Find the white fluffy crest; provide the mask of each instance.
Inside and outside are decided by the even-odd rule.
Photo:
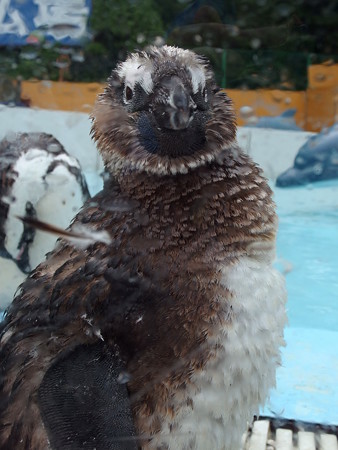
[[[206,66],[199,56],[190,50],[186,50],[172,46],[165,46],[161,47],[150,47],[149,52],[135,53],[131,54],[125,62],[121,63],[117,70],[119,77],[124,80],[125,86],[129,86],[133,90],[136,84],[140,84],[148,95],[154,88],[152,74],[154,67],[152,59],[157,57],[160,61],[175,60],[181,66],[182,66],[190,73],[193,91],[195,93],[204,88],[206,84],[206,80],[210,75]]]
[[[119,77],[124,80],[125,86],[129,86],[133,90],[136,83],[141,85],[145,92],[149,94],[153,88],[153,83],[151,75],[152,69],[152,64],[148,59],[142,58],[137,54],[134,54],[124,62],[121,64],[117,70]]]
[[[200,88],[203,89],[206,84],[206,72],[207,72],[205,64],[201,61],[200,57],[193,52],[192,51],[174,47],[164,46],[162,49],[170,55],[168,56],[175,57],[179,60],[181,64],[185,66],[191,75],[193,91],[196,94]]]
[[[193,91],[195,93],[197,93],[200,88],[202,89],[205,87],[206,81],[204,70],[203,70],[199,67],[189,67],[189,71],[191,75]]]

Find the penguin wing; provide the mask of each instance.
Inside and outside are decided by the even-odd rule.
[[[126,384],[124,384],[124,367],[117,350],[107,346],[102,342],[78,346],[70,352],[64,354],[48,369],[38,390],[38,400],[41,414],[48,436],[49,441],[53,450],[79,450],[86,449],[107,450],[133,450],[137,448],[131,411]]]
[[[80,266],[83,277],[73,273],[74,265],[80,264],[79,253],[74,250],[74,256],[50,277],[44,273],[37,283],[38,270],[22,285],[21,292],[9,309],[1,328],[0,363],[0,448],[22,450],[26,448],[59,450],[104,450],[137,450],[130,403],[126,384],[122,384],[125,371],[123,352],[115,338],[124,326],[121,318],[129,313],[135,322],[134,314],[138,314],[137,300],[144,294],[137,281],[131,284],[119,269],[102,268],[95,258],[88,257],[88,262]],[[71,248],[66,246],[61,249],[58,257],[67,255]],[[47,439],[51,447],[46,447],[41,441]],[[98,270],[104,270],[104,276],[97,274]],[[66,276],[65,270],[71,272]]]
[[[85,248],[75,246],[63,240],[59,241],[54,250],[30,275],[21,286],[6,314],[0,333],[0,448],[22,450],[26,448],[45,449],[51,444],[51,449],[134,449],[136,444],[133,438],[133,430],[127,390],[125,385],[120,385],[118,375],[123,369],[122,359],[128,364],[130,352],[136,352],[135,339],[127,324],[135,324],[147,307],[152,312],[152,299],[147,280],[137,272],[137,265],[130,262],[135,257],[121,251],[116,229],[124,219],[122,212],[120,220],[115,219],[115,212],[101,210],[96,204],[85,207],[77,221],[95,229],[97,225],[111,230],[112,242],[108,244],[101,242],[91,243]],[[136,326],[147,327],[145,319]],[[148,316],[152,321],[155,311]]]

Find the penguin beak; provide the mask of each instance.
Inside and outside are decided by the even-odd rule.
[[[169,103],[171,107],[171,110],[169,110],[171,128],[175,130],[181,130],[187,128],[193,116],[194,107],[194,103],[190,95],[186,91],[181,83],[176,83],[170,93]]]
[[[161,119],[161,126],[168,129],[175,130],[183,130],[187,128],[192,120],[197,107],[190,94],[178,76],[174,76],[163,79],[162,81],[162,85],[168,93],[167,101],[165,105],[162,105],[162,112],[160,113]]]

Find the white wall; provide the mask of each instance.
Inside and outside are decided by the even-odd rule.
[[[280,173],[292,166],[295,156],[300,148],[308,139],[314,133],[298,131],[291,131],[257,128],[249,128],[243,127],[238,130],[238,141],[241,146],[263,169],[267,177],[274,181]]]
[[[90,137],[90,120],[87,114],[83,113],[41,110],[29,108],[8,107],[2,106],[0,110],[0,140],[8,133],[15,132],[23,132],[42,131],[53,134],[63,145],[70,154],[78,158],[84,171],[102,171],[102,162]],[[249,153],[256,162],[260,164],[268,177],[274,181],[278,174],[292,165],[295,156],[299,148],[308,138],[313,133],[297,131],[287,131],[268,129],[240,128],[238,132],[238,140],[243,149]]]
[[[98,154],[95,146],[90,137],[90,133],[91,123],[88,114],[82,113],[58,111],[52,111],[39,109],[19,107],[9,107],[0,105],[0,140],[4,138],[6,134],[16,132],[44,132],[49,133],[59,140],[65,148],[67,152],[74,156],[79,160],[84,171],[102,170],[103,166],[101,159]]]
[[[8,133],[23,131],[42,131],[53,134],[64,146],[69,153],[78,158],[84,171],[92,194],[96,193],[102,187],[102,178],[95,175],[103,170],[102,161],[90,136],[91,123],[88,114],[82,113],[43,110],[26,108],[0,106],[0,140]],[[238,141],[241,146],[263,169],[266,175],[271,181],[272,187],[277,176],[292,165],[298,150],[313,133],[307,132],[241,127],[238,131]],[[277,202],[280,210],[297,211],[331,208],[338,205],[337,186],[329,186],[317,183],[313,185],[308,185],[306,189],[296,189],[274,188],[277,197]]]

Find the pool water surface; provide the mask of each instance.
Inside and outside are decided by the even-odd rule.
[[[286,418],[325,424],[338,424],[338,391],[337,387],[338,361],[338,210],[337,206],[338,182],[319,183],[317,188],[275,189],[275,198],[279,214],[279,232],[277,242],[277,267],[285,274],[288,293],[288,313],[289,325],[285,332],[286,346],[283,350],[283,363],[277,374],[277,389],[272,392],[270,402],[262,412],[267,415],[281,416]]]

